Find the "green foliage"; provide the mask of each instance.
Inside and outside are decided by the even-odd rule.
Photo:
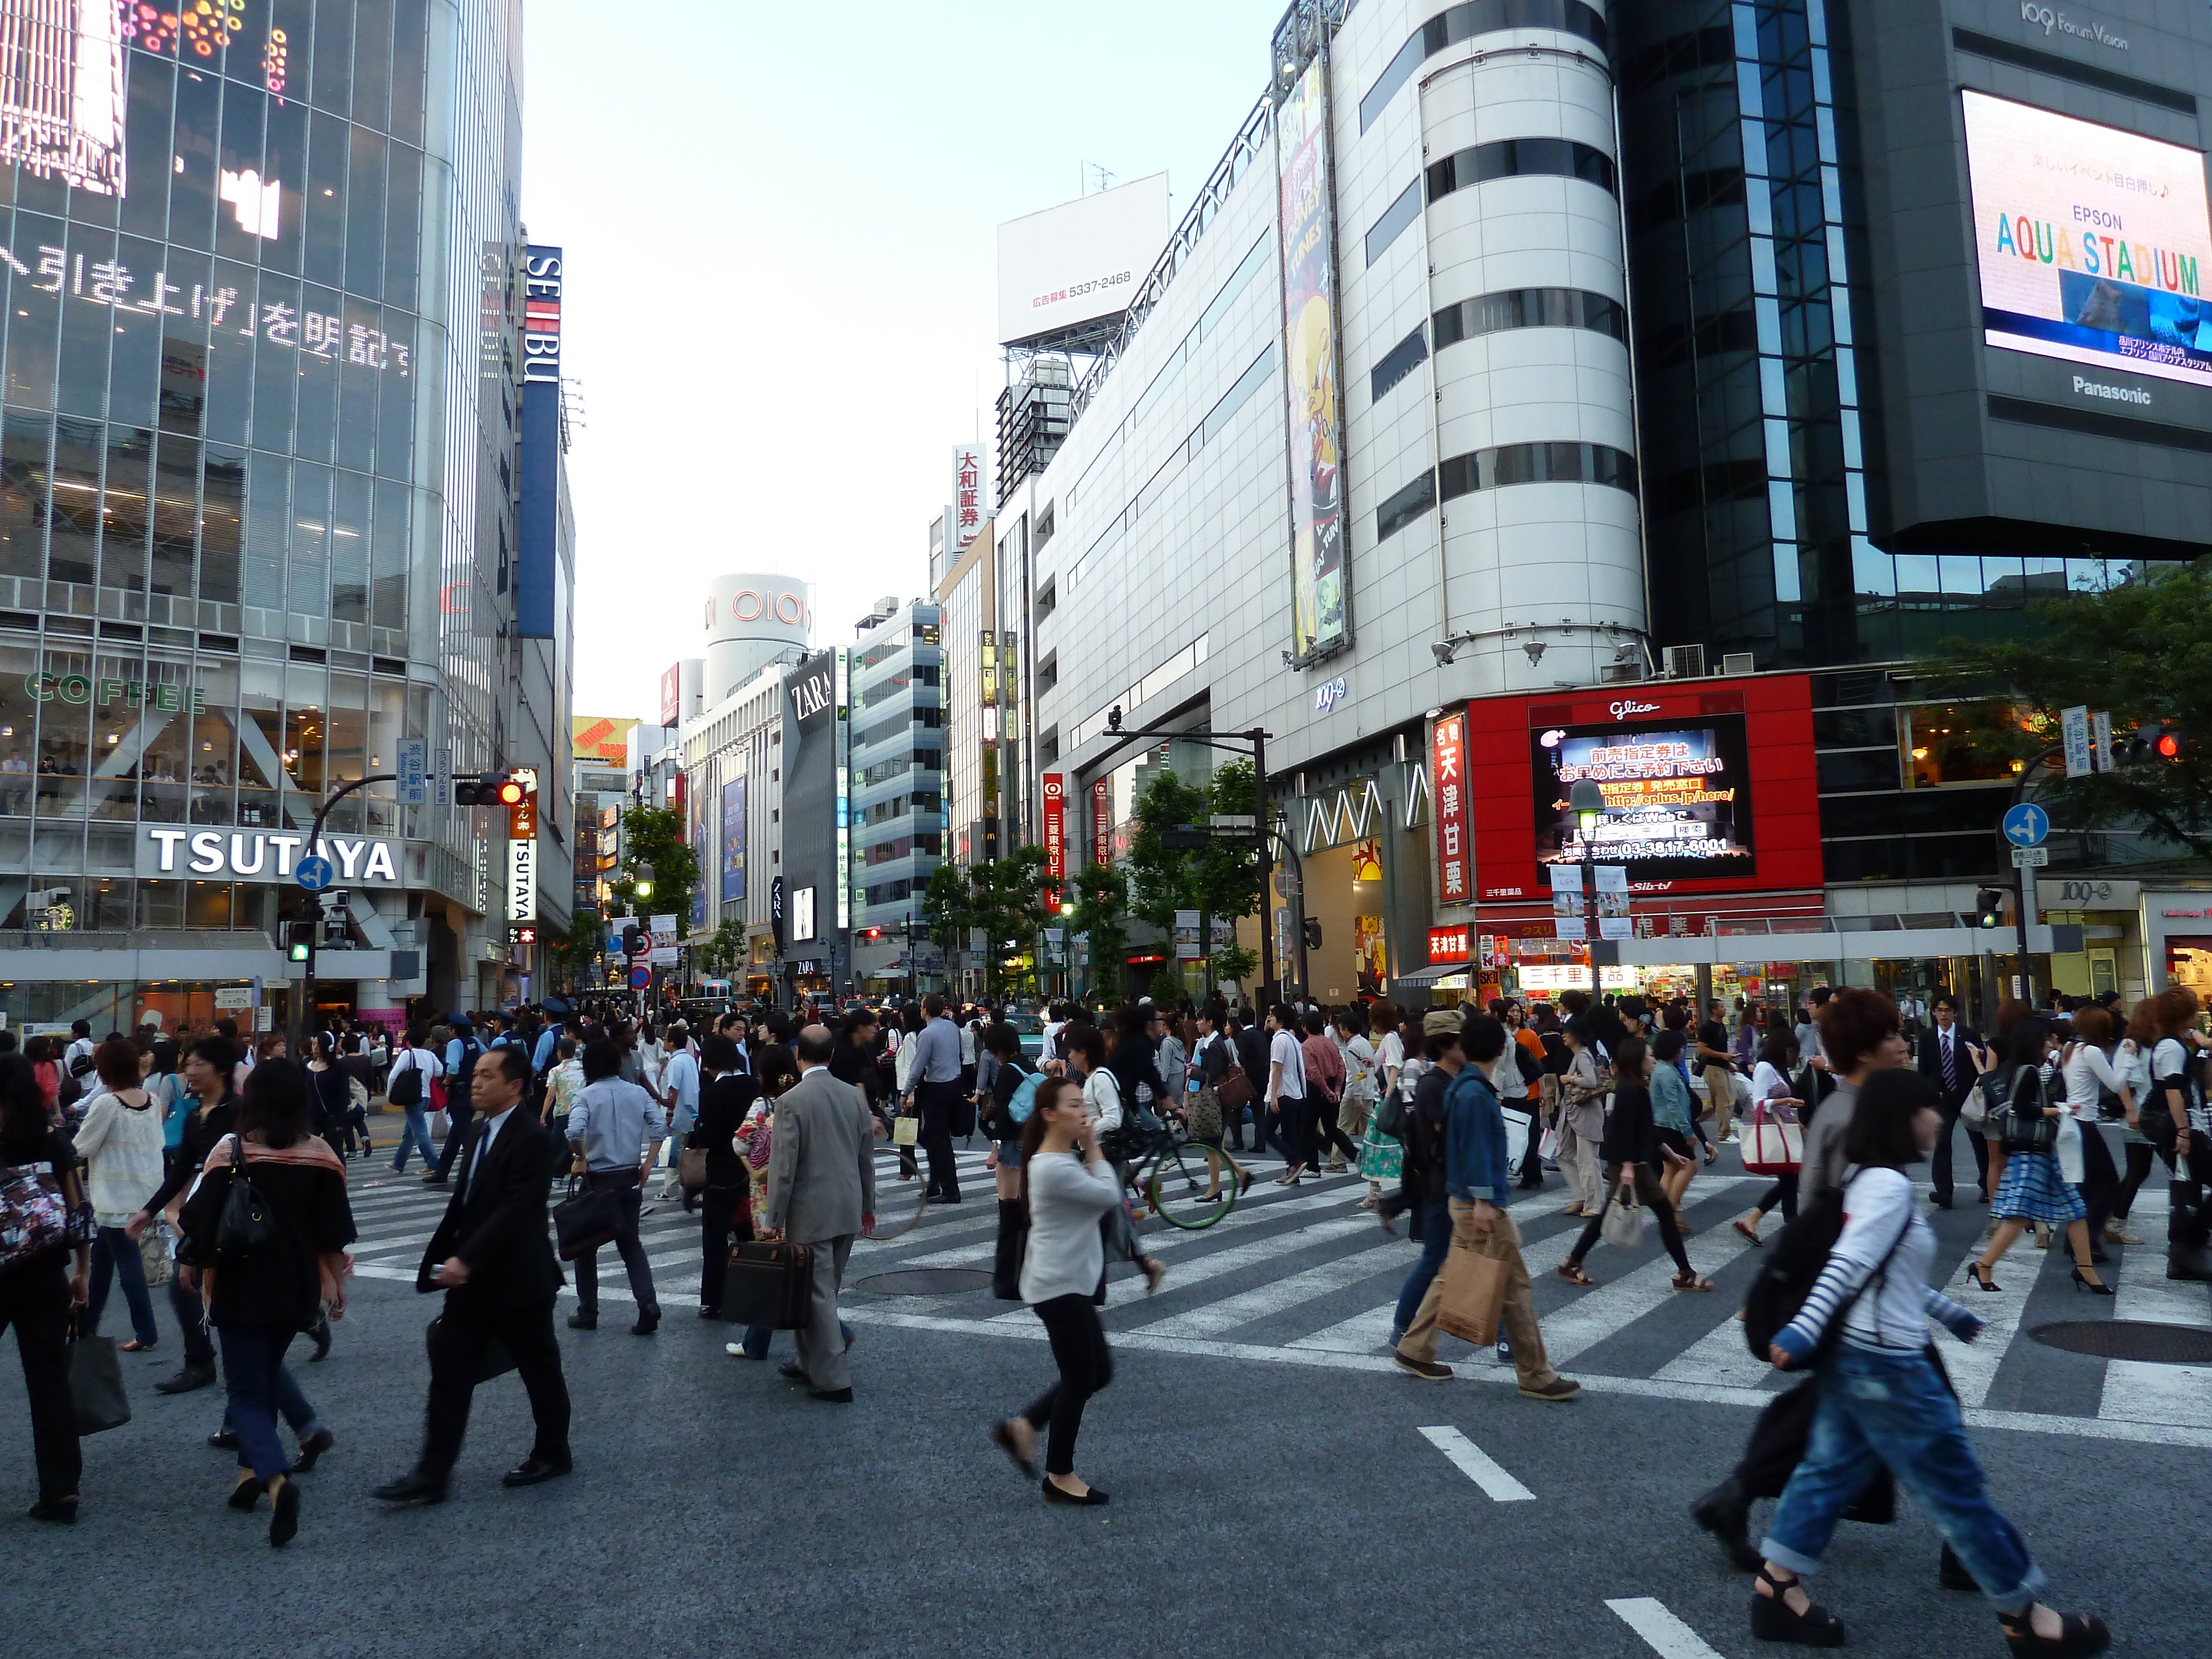
[[[618,904],[630,906],[641,915],[674,915],[678,939],[688,937],[693,896],[700,875],[696,854],[685,837],[682,815],[671,809],[635,806],[624,809],[620,822],[621,850],[617,877],[608,884]],[[653,891],[649,898],[641,901],[635,895],[635,868],[640,862],[653,866]]]
[[[744,927],[733,918],[724,918],[714,933],[695,947],[695,959],[704,977],[730,978],[746,956],[747,940]]]
[[[2036,602],[2030,608],[2038,634],[1987,644],[1947,639],[1942,657],[1919,665],[1917,674],[1978,693],[1987,682],[2014,693],[2016,719],[1984,720],[1978,742],[1983,750],[2025,762],[2058,740],[2060,709],[2079,704],[2109,712],[2117,740],[2156,723],[2184,734],[2181,757],[2175,762],[2152,762],[2085,777],[2039,783],[2038,793],[2065,829],[2089,829],[2109,823],[2138,823],[2201,858],[2212,858],[2212,639],[2204,621],[2212,612],[2212,558],[2153,569],[2147,576],[2100,592],[2076,592]]]
[[[1208,959],[1217,981],[1231,982],[1241,986],[1258,970],[1261,960],[1258,951],[1234,945],[1218,947]]]
[[[549,963],[573,990],[580,979],[587,979],[604,943],[605,921],[597,908],[585,907],[574,911],[568,932],[557,937],[547,933],[542,936]]]
[[[1163,1008],[1170,1008],[1178,1004],[1185,994],[1182,979],[1175,963],[1164,963],[1156,970],[1147,987],[1147,992],[1156,1005]]]
[[[1184,827],[1204,829],[1216,815],[1251,815],[1255,798],[1252,763],[1239,758],[1222,765],[1205,785],[1194,786],[1164,769],[1153,776],[1136,804],[1127,863],[1131,910],[1137,917],[1164,932],[1171,933],[1177,909],[1198,911],[1209,932],[1214,921],[1241,919],[1258,911],[1261,896],[1255,843],[1250,836],[1216,836],[1197,848],[1171,848],[1163,844],[1168,832]]]
[[[929,936],[950,961],[955,952],[963,947],[974,912],[967,868],[942,863],[932,872],[921,908],[921,917]]]
[[[1051,918],[1042,895],[1047,854],[1040,846],[1021,846],[1004,858],[968,866],[941,866],[933,874],[922,902],[922,915],[930,936],[950,959],[966,947],[970,929],[983,929],[988,945],[982,961],[987,994],[1001,990],[1006,971],[1001,965],[1010,940],[1018,951],[1034,951],[1038,932]]]
[[[1122,871],[1095,862],[1085,867],[1073,881],[1077,908],[1066,921],[1073,931],[1089,935],[1090,947],[1090,995],[1120,999],[1121,971],[1126,957],[1128,940],[1124,916],[1128,895]]]

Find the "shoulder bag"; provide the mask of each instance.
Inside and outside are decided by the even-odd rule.
[[[1632,1249],[1641,1244],[1649,1216],[1643,1204],[1633,1194],[1625,1201],[1619,1197],[1616,1185],[1613,1200],[1606,1208],[1601,1227],[1601,1237],[1606,1243],[1625,1249]]]
[[[423,1098],[423,1073],[413,1050],[404,1050],[399,1060],[394,1062],[387,1079],[387,1099],[390,1104],[406,1109],[420,1106]]]
[[[252,1183],[243,1156],[241,1139],[232,1135],[231,1182],[218,1218],[213,1248],[217,1265],[238,1266],[267,1248],[276,1236],[276,1224],[272,1213]]]
[[[2059,1127],[2058,1120],[2045,1114],[2045,1092],[2039,1069],[2025,1065],[2015,1071],[2007,1106],[1995,1119],[2004,1149],[2009,1154],[2039,1153],[2053,1153]]]
[[[131,1417],[115,1340],[82,1333],[76,1318],[72,1318],[66,1359],[68,1389],[77,1435],[92,1435],[129,1424]]]
[[[552,1211],[558,1253],[563,1261],[573,1261],[615,1241],[621,1195],[614,1188],[593,1188],[572,1176],[564,1200]]]

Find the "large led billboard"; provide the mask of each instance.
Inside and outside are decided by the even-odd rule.
[[[2208,210],[2204,154],[2199,151],[1968,90],[1962,94],[1985,340],[1993,345],[2094,367],[2112,368],[2212,386],[2212,310],[2204,299],[2203,281],[2212,264],[2212,216]]]
[[[1632,883],[1673,879],[1736,879],[1756,873],[1745,719],[1741,714],[1719,714],[1690,723],[1661,718],[1553,727],[1530,732],[1538,863],[1577,863],[1584,857],[1583,832],[1569,803],[1572,784],[1585,778],[1597,782],[1605,805],[1589,838],[1596,863],[1625,866]]]
[[[1033,341],[1075,325],[1125,312],[1165,245],[1169,227],[1168,179],[1163,172],[998,226],[999,331],[1002,345]]]

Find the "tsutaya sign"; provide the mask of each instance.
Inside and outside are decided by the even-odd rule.
[[[215,878],[269,883],[290,882],[308,838],[304,832],[200,830],[143,825],[137,850],[136,873],[141,877]],[[396,841],[325,834],[317,843],[314,850],[334,865],[337,885],[395,888],[401,884],[398,867],[400,844]]]

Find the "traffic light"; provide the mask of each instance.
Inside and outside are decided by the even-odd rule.
[[[865,942],[872,943],[878,942],[884,937],[884,930],[879,927],[871,927],[862,930],[861,938]]]
[[[1985,929],[1992,929],[2001,926],[2002,895],[2000,890],[1987,888],[1978,889],[1977,898],[1978,926]]]
[[[651,946],[650,934],[634,921],[624,926],[622,934],[623,951],[627,957],[635,957],[645,953]]]
[[[1308,916],[1303,920],[1303,933],[1304,945],[1309,950],[1317,950],[1322,947],[1322,933],[1321,921],[1318,918]]]
[[[471,778],[454,781],[454,803],[459,806],[515,808],[522,805],[531,793],[526,781],[509,771],[488,770]]]
[[[313,921],[289,922],[287,931],[289,960],[303,963],[309,960],[319,924]]]
[[[2129,738],[2114,744],[2116,763],[2121,767],[2156,763],[2175,764],[2189,757],[2194,746],[2184,733],[2169,723],[2152,722],[2139,726]]]

